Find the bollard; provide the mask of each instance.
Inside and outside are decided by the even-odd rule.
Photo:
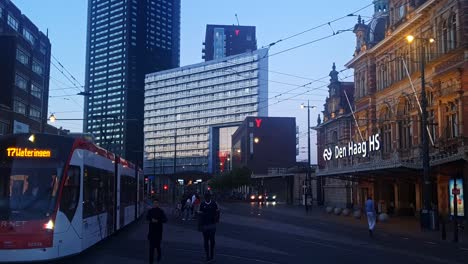
[[[442,233],[442,240],[446,240],[446,225],[445,220],[442,216],[441,219],[442,231],[441,235]]]

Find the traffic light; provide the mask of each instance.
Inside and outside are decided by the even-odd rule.
[[[169,187],[167,186],[169,185],[165,184],[163,186],[163,190],[167,191]]]
[[[148,177],[145,177],[144,179],[145,183],[148,183],[149,180]]]
[[[208,191],[211,191],[211,187],[209,185],[207,188]]]

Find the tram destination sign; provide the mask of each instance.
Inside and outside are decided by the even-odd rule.
[[[41,149],[32,149],[24,148],[10,147],[6,149],[7,155],[7,157],[22,158],[50,158],[51,156],[51,150]]]
[[[369,137],[367,141],[360,142],[356,142],[350,141],[347,145],[341,146],[337,145],[333,147],[325,148],[323,152],[323,158],[325,161],[329,161],[333,159],[339,159],[352,156],[359,156],[366,157],[372,152],[379,151],[381,146],[380,141],[380,137],[378,133]]]

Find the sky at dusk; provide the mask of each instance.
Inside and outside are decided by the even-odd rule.
[[[318,107],[311,110],[311,126],[315,126],[318,114],[323,110],[323,105],[328,92],[326,86],[329,81],[328,77],[304,87],[299,87],[314,80],[328,76],[334,61],[338,70],[345,69],[344,64],[352,59],[355,46],[355,37],[351,30],[331,36],[335,32],[352,29],[357,21],[357,16],[350,16],[289,39],[285,39],[293,35],[345,16],[367,6],[356,14],[361,14],[364,20],[369,20],[373,13],[372,0],[348,0],[326,1],[296,0],[288,1],[262,0],[182,0],[181,25],[181,66],[202,62],[202,50],[206,24],[237,24],[235,14],[237,14],[241,25],[256,26],[258,48],[283,39],[270,48],[269,67],[269,115],[295,117],[300,130],[300,151],[299,160],[307,159],[307,111],[300,108],[300,104],[310,100],[310,104]],[[48,31],[52,46],[52,54],[71,74],[76,80],[66,78],[51,64],[51,72],[49,108],[49,114],[54,113],[57,118],[78,119],[83,118],[83,98],[76,95],[84,84],[87,16],[87,0],[12,0],[22,11],[31,20],[44,32]],[[68,120],[52,124],[76,132],[82,132],[82,120]],[[317,160],[315,131],[312,131],[312,163]],[[345,81],[353,81],[352,71],[348,70],[339,75]],[[309,42],[313,43],[287,51],[289,49]],[[58,63],[52,59],[59,68]]]

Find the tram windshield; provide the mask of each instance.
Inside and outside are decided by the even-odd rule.
[[[68,160],[74,139],[55,135],[41,134],[17,134],[0,137],[0,221],[23,221],[44,219],[53,214],[59,194],[59,188],[66,162]]]
[[[56,162],[51,162],[24,160],[13,160],[10,162],[0,164],[0,220],[20,221],[46,218],[53,213],[58,193],[58,189],[64,165]]]

